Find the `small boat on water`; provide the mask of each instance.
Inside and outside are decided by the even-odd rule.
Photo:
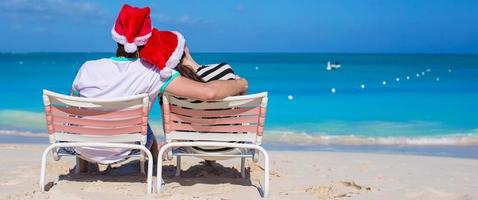
[[[329,61],[328,60],[326,69],[329,71],[340,68],[341,66],[341,64],[339,62],[335,61],[332,63]]]

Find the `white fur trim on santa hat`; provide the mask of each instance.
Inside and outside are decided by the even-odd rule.
[[[184,52],[185,40],[184,36],[180,33],[175,31],[170,31],[172,32],[175,34],[176,34],[178,41],[177,46],[175,50],[171,55],[167,61],[165,65],[165,68],[162,69],[162,71],[166,70],[166,68],[170,69],[174,69],[179,63]],[[165,78],[169,78],[170,74]],[[165,77],[167,75],[166,71],[165,73]]]
[[[119,43],[123,45],[125,45],[128,43],[126,37],[123,35],[121,35],[115,31],[115,25],[113,25],[113,27],[111,31],[113,40],[114,40]],[[136,37],[134,40],[134,43],[138,46],[143,46],[151,36],[152,34],[152,32],[149,32],[149,33],[143,36]],[[153,29],[153,27],[150,28]]]

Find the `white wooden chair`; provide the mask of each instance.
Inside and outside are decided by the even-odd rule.
[[[180,99],[168,94],[163,94],[163,103],[162,107],[166,144],[159,149],[159,158],[166,152],[169,158],[176,157],[177,161],[176,175],[179,176],[181,165],[181,157],[188,156],[192,156],[209,159],[241,158],[241,174],[245,178],[245,158],[251,158],[256,162],[258,161],[259,151],[264,157],[264,180],[262,183],[262,193],[263,197],[267,197],[269,188],[269,158],[267,152],[261,146],[265,120],[267,103],[267,92],[242,96],[228,97],[220,101],[208,102],[192,102],[188,99]],[[202,153],[178,152],[172,151],[172,147],[221,147],[238,148],[242,150],[240,154],[225,154],[218,152],[206,152]],[[158,158],[157,171],[157,191],[160,192],[163,184],[162,175],[162,160]]]
[[[77,163],[75,171],[79,170],[78,160],[78,155],[67,153],[60,151],[66,147],[92,147],[121,148],[136,149],[141,151],[137,154],[130,157],[139,156],[140,160],[141,173],[144,174],[145,155],[149,159],[147,173],[147,193],[152,193],[152,176],[153,158],[151,153],[145,146],[147,138],[147,128],[149,108],[149,96],[146,94],[110,99],[86,98],[69,96],[55,93],[47,90],[43,90],[43,99],[45,110],[49,138],[51,145],[44,150],[41,163],[40,186],[40,190],[44,192],[47,155],[51,151],[55,160],[59,160],[63,156],[77,156]]]

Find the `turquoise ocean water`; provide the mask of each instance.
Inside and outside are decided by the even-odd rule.
[[[269,91],[269,107],[267,115],[266,141],[295,145],[300,144],[326,144],[347,145],[351,144],[374,145],[431,145],[478,146],[478,55],[430,55],[366,54],[240,53],[195,53],[194,57],[201,64],[224,62],[230,63],[239,75],[248,79],[251,93],[265,91]],[[12,54],[2,53],[0,57],[0,133],[4,135],[15,135],[27,132],[31,134],[44,134],[45,130],[41,93],[43,88],[67,94],[71,86],[71,82],[82,63],[87,60],[113,56],[107,53],[36,53]],[[152,123],[156,130],[160,130],[159,106],[156,104],[151,113]],[[343,65],[340,69],[333,71],[326,71],[326,62],[337,60]]]

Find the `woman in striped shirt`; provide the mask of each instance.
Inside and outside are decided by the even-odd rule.
[[[205,65],[200,65],[194,60],[189,52],[189,50],[186,46],[180,63],[176,69],[182,76],[196,81],[203,82],[207,82],[215,80],[232,80],[240,78],[234,72],[234,71],[230,65],[226,63],[213,64]],[[240,149],[233,148],[209,147],[193,147],[191,148],[185,148],[185,152],[186,151],[193,153],[216,152],[231,153],[235,153],[237,154]],[[212,165],[215,161],[206,160],[207,165]],[[247,92],[242,93],[236,95],[242,95],[246,93]],[[195,102],[201,102],[199,101],[192,101]]]

